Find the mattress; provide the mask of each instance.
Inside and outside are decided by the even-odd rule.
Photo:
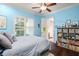
[[[19,36],[21,37],[16,37],[16,41],[12,44],[12,49],[7,49],[1,54],[4,56],[38,56],[39,55],[44,51],[48,50],[50,48],[50,44],[49,41],[43,38],[35,36]]]

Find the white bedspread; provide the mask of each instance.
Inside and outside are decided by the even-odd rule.
[[[39,55],[44,51],[50,48],[50,46],[49,41],[40,37],[34,36],[23,36],[21,37],[17,37],[16,39],[17,41],[12,44],[12,49],[8,49],[3,52],[3,56],[35,56]]]

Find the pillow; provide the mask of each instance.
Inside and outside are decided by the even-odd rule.
[[[8,38],[1,34],[0,35],[0,45],[5,48],[9,49],[12,48],[12,44],[11,43],[8,39]]]
[[[13,40],[11,36],[12,35],[6,32],[4,32],[3,35],[5,36],[10,40],[11,44],[13,44]]]
[[[11,33],[11,37],[14,43],[16,40],[16,36],[12,34]]]

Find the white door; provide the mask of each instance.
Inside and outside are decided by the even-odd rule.
[[[50,18],[42,18],[41,23],[41,35],[42,37],[47,39],[52,42],[54,42],[54,18],[52,17],[48,17]]]
[[[46,39],[47,39],[47,20],[44,18],[42,18],[41,21],[41,36]]]
[[[52,42],[54,42],[54,19],[55,18],[52,17],[48,18],[47,25],[48,23],[48,34],[47,32],[48,36],[48,40]]]

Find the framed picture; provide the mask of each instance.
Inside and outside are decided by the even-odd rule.
[[[8,23],[6,21],[7,17],[5,16],[0,15],[0,29],[6,29],[7,25],[6,23]]]

